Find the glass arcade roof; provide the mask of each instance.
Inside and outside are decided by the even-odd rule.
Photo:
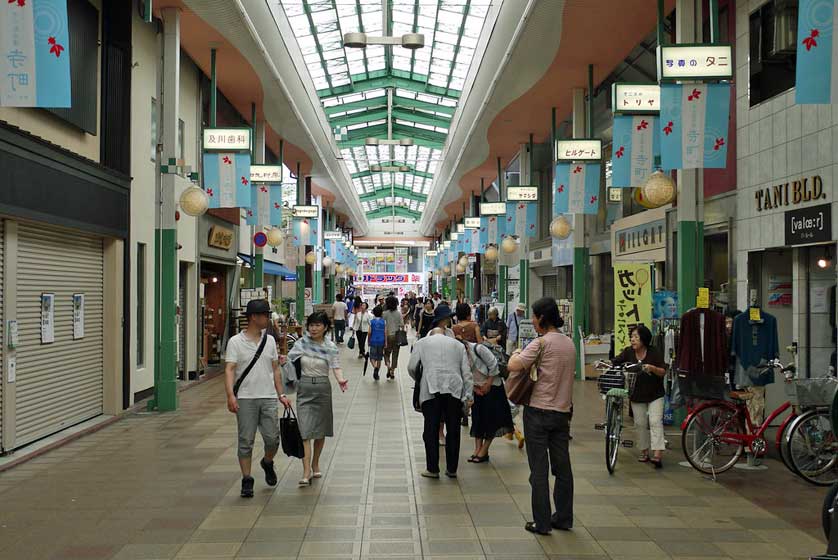
[[[311,78],[315,86],[362,205],[369,219],[388,217],[393,213],[418,220],[425,207],[449,128],[484,26],[485,19],[493,0],[279,0],[295,34]],[[422,33],[425,37],[425,47],[413,50],[400,47],[370,46],[362,48],[343,48],[342,35],[348,32],[363,32],[370,36]],[[411,138],[413,146],[366,145],[366,138],[386,139],[390,129],[394,140]],[[405,171],[369,171],[373,165],[409,168]],[[388,110],[388,89],[392,98],[392,108]]]

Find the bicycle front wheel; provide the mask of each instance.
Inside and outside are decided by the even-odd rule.
[[[709,404],[698,409],[692,414],[682,434],[682,446],[685,457],[692,467],[703,473],[713,475],[729,470],[737,463],[743,452],[743,444],[734,437],[743,433],[742,426],[735,408],[719,404]]]
[[[606,464],[609,474],[613,474],[616,467],[618,452],[621,442],[622,416],[622,410],[623,406],[622,399],[616,398],[609,398],[606,425],[605,454]]]
[[[829,414],[827,410],[812,410],[801,416],[790,429],[788,436],[788,455],[796,473],[810,483],[821,486],[829,486],[838,481],[838,462],[836,455],[838,449],[835,435],[833,431]]]

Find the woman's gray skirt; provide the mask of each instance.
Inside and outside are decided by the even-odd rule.
[[[303,440],[320,439],[333,436],[333,417],[331,384],[328,377],[311,377],[303,375],[299,382],[297,392],[297,415],[300,432]]]

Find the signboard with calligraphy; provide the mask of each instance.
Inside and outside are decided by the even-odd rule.
[[[614,83],[612,86],[612,112],[615,114],[657,114],[660,109],[660,86],[657,84],[644,84]]]
[[[672,45],[659,46],[657,52],[659,81],[696,80],[729,80],[733,78],[734,69],[732,47],[728,45],[718,44],[678,44]]]
[[[651,283],[650,263],[634,263],[614,262],[615,321],[614,319],[615,352],[619,352],[629,345],[629,332],[632,327],[641,324],[651,327],[652,311],[652,299],[653,287]]]
[[[251,182],[258,182],[281,183],[283,177],[282,166],[266,165],[261,165],[251,164],[250,169],[250,178]]]
[[[229,250],[233,243],[234,237],[234,231],[229,229],[218,226],[212,226],[209,231],[208,242],[208,246],[225,250]]]
[[[530,202],[538,200],[538,186],[511,186],[507,188],[507,200],[512,201],[526,201]]]
[[[596,161],[601,159],[602,151],[602,143],[600,139],[574,139],[572,140],[557,140],[555,144],[555,158],[557,162],[580,161]]]
[[[790,246],[832,241],[831,216],[831,203],[817,206],[809,207],[784,212],[785,230],[785,245]]]
[[[229,152],[234,151],[250,151],[250,140],[251,130],[248,128],[241,127],[239,128],[204,128],[203,133],[203,149],[210,151],[216,150]]]
[[[480,215],[502,215],[506,214],[506,203],[502,202],[482,202],[480,205]],[[479,218],[476,218],[477,222],[472,222],[476,225],[470,226],[468,220],[466,223],[466,227],[480,228]]]

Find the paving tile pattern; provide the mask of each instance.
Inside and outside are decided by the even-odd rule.
[[[226,410],[220,377],[181,394],[181,410],[167,414],[132,414],[115,424],[0,474],[0,558],[27,559],[316,558],[574,559],[806,558],[826,549],[818,527],[821,490],[796,479],[774,460],[767,471],[725,473],[717,483],[679,465],[680,451],[671,451],[661,472],[636,462],[634,450],[622,450],[617,473],[610,477],[604,468],[603,434],[592,429],[604,408],[592,383],[576,383],[572,451],[576,495],[574,530],[536,537],[521,528],[530,515],[527,457],[511,441],[499,440],[492,447],[490,463],[474,465],[465,462],[472,449],[472,441],[464,439],[458,480],[420,478],[424,465],[421,416],[410,405],[412,383],[402,365],[395,383],[361,377],[361,362],[345,349],[342,356],[351,390],[342,395],[335,385],[336,438],[328,439],[322,465],[325,476],[306,489],[296,485],[303,472],[299,460],[276,459],[280,482],[276,489],[266,487],[257,465],[256,497],[241,500],[235,450],[235,420]],[[257,437],[256,459],[261,456],[261,443]],[[677,447],[677,432],[667,435]]]

